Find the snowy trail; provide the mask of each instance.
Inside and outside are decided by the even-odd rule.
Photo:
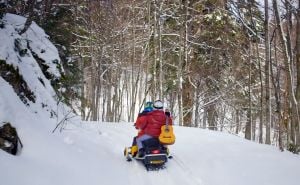
[[[123,155],[123,150],[125,146],[130,146],[133,136],[135,136],[135,130],[129,126],[122,127],[116,127],[112,130],[103,128],[104,125],[100,125],[100,130],[107,130],[101,132],[102,137],[104,137],[109,146],[114,146],[112,149],[113,157],[113,161],[120,161],[119,168],[120,172],[123,173],[122,177],[126,177],[129,179],[123,179],[129,185],[141,185],[141,182],[146,185],[169,184],[177,184],[196,185],[200,185],[199,180],[192,176],[191,169],[187,168],[184,163],[179,157],[175,156],[166,163],[166,168],[162,170],[158,171],[147,171],[141,162],[134,160],[130,162],[126,161]],[[95,130],[94,128],[90,130]]]
[[[281,184],[289,179],[299,179],[299,173],[290,169],[296,168],[300,169],[300,157],[286,152],[284,153],[279,152],[276,148],[247,141],[241,138],[227,134],[198,129],[175,127],[175,133],[177,136],[177,142],[169,148],[174,158],[168,161],[165,169],[158,171],[146,171],[145,167],[138,161],[127,162],[123,155],[123,151],[124,147],[131,145],[132,139],[136,132],[132,125],[128,123],[111,124],[100,124],[96,126],[107,139],[108,145],[112,146],[113,157],[112,161],[117,161],[116,165],[119,165],[119,172],[121,176],[125,177],[124,182],[129,185],[197,185],[248,185],[259,184],[270,185]],[[288,185],[297,185],[296,180]],[[286,160],[285,156],[293,160],[293,162]],[[243,167],[248,165],[248,168]],[[252,172],[255,168],[255,173]]]
[[[130,181],[129,185],[137,185],[142,183],[140,182],[145,182],[141,184],[143,184],[147,185],[168,184],[175,184],[196,185],[201,185],[202,183],[197,182],[196,178],[192,176],[192,174],[184,168],[179,165],[174,161],[172,161],[173,159],[166,164],[166,168],[159,171],[146,171],[145,167],[138,161],[134,161],[128,163],[130,163],[127,167],[128,172],[127,175],[129,177],[129,181]],[[174,163],[175,164],[170,164],[170,163]]]
[[[141,185],[141,181],[145,185],[170,184],[200,185],[203,185],[199,179],[194,177],[190,169],[184,165],[184,162],[177,156],[172,159],[169,159],[166,164],[166,168],[159,171],[147,171],[142,163],[139,161],[134,160],[130,162],[126,161],[122,153],[125,146],[129,146],[133,137],[135,134],[135,130],[127,127],[118,127],[113,130],[109,130],[103,134],[110,137],[109,141],[108,141],[110,145],[114,145],[114,151],[119,151],[119,153],[115,155],[113,160],[117,160],[122,159],[122,164],[120,169],[128,179],[125,181],[128,181],[128,185]]]
[[[68,124],[66,129],[61,133],[51,134],[51,128],[46,128],[38,122],[31,125],[19,124],[20,135],[26,145],[20,156],[13,157],[0,150],[0,179],[7,185],[81,185],[85,184],[92,185],[109,185],[113,184],[122,185],[281,185],[285,184],[292,185],[298,185],[300,180],[300,156],[285,152],[280,152],[275,147],[253,143],[238,137],[223,133],[193,128],[174,127],[176,138],[176,143],[169,147],[173,158],[166,163],[166,168],[158,171],[147,171],[141,162],[134,160],[128,163],[123,155],[124,147],[131,145],[132,139],[137,133],[131,123],[102,123],[82,122],[78,121],[73,124]]]

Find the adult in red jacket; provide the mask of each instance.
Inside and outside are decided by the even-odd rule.
[[[141,130],[138,138],[136,139],[139,150],[139,157],[145,156],[144,155],[144,150],[142,142],[146,140],[154,137],[158,138],[161,132],[161,126],[165,124],[167,118],[169,124],[172,124],[172,121],[170,117],[166,116],[163,110],[163,103],[159,100],[158,100],[154,102],[153,106],[154,110],[150,112],[139,121],[136,122],[136,128],[140,130]]]
[[[134,125],[136,129],[138,129],[139,130],[138,135],[133,138],[133,141],[132,146],[136,145],[136,140],[138,137],[143,135],[144,133],[144,131],[138,128],[137,125],[139,125],[145,122],[146,122],[146,115],[153,110],[153,103],[150,101],[149,101],[145,103],[145,105],[144,109],[142,113],[139,113],[139,114],[136,121]]]

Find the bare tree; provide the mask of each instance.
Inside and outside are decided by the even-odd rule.
[[[265,47],[265,93],[265,103],[266,123],[266,139],[265,143],[267,144],[271,144],[270,136],[271,130],[270,132],[271,120],[271,112],[270,93],[270,50],[269,31],[269,11],[268,0],[266,0],[264,1],[265,7],[265,12],[264,25],[265,43],[264,41]],[[259,140],[261,144],[262,142],[262,125],[260,125],[260,131]]]

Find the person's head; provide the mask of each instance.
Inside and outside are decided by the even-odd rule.
[[[145,103],[144,108],[144,112],[151,112],[153,109],[153,102],[149,101]]]
[[[160,100],[156,100],[153,105],[153,108],[157,110],[163,110],[163,102]]]

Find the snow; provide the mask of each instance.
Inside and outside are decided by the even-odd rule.
[[[195,128],[189,128],[174,126],[177,142],[169,148],[173,157],[167,162],[164,170],[147,172],[143,165],[138,161],[127,162],[123,155],[123,148],[130,145],[136,133],[133,123],[117,123],[83,122],[77,117],[71,119],[52,133],[57,124],[70,109],[62,105],[56,109],[55,93],[49,82],[44,76],[30,52],[27,56],[21,57],[13,50],[13,42],[14,38],[30,37],[28,32],[20,36],[16,31],[17,27],[24,23],[22,17],[11,15],[6,15],[7,23],[5,29],[0,29],[0,59],[5,59],[9,63],[19,68],[25,80],[37,97],[37,101],[29,106],[24,105],[14,91],[10,84],[0,77],[0,127],[3,122],[10,122],[17,130],[24,147],[16,157],[0,150],[0,184],[7,185],[97,185],[101,184],[108,185],[112,184],[137,185],[264,185],[299,185],[300,156],[286,152],[281,152],[274,147],[255,143],[233,135]],[[47,38],[38,27],[32,27],[34,33],[38,33],[35,38],[44,38],[42,39],[32,39],[36,48],[51,48],[52,43],[42,40]],[[54,52],[52,56],[40,55],[50,62],[53,56],[57,55],[54,49],[50,49]],[[55,110],[58,117],[51,118],[47,109]],[[43,87],[39,81],[38,77],[42,78],[47,86]],[[47,103],[47,107],[42,110],[41,103]],[[56,64],[49,62],[53,70]]]
[[[5,23],[4,29],[0,29],[0,59],[5,60],[7,64],[10,64],[19,69],[20,73],[23,77],[29,87],[36,97],[36,102],[35,104],[31,102],[32,112],[48,111],[49,116],[51,111],[64,108],[57,104],[57,102],[52,98],[56,97],[56,94],[50,83],[50,81],[46,78],[32,54],[31,51],[37,54],[39,58],[43,59],[48,67],[47,71],[55,78],[59,78],[61,76],[57,66],[60,65],[60,60],[58,52],[54,45],[49,41],[48,37],[43,30],[39,27],[33,22],[29,29],[23,35],[19,35],[18,31],[22,29],[26,19],[23,17],[12,14],[6,14],[3,19],[4,25]],[[21,46],[28,50],[26,56],[20,56],[18,52],[15,51],[15,39],[19,39],[25,43]],[[27,48],[27,40],[31,49]],[[39,79],[41,79],[44,83],[43,85]]]
[[[127,162],[123,156],[124,147],[130,145],[132,138],[136,132],[131,123],[112,123],[82,122],[78,120],[68,124],[62,133],[56,132],[52,135],[49,128],[44,126],[39,120],[25,113],[20,113],[21,119],[16,119],[17,127],[25,147],[18,156],[12,156],[0,150],[0,174],[1,182],[6,185],[14,185],[18,184],[29,185],[51,185],[55,184],[68,185],[77,185],[88,184],[92,185],[105,184],[152,185],[150,184],[180,185],[184,184],[191,185],[201,184],[206,185],[250,185],[254,184],[277,185],[287,184],[292,185],[298,184],[299,179],[300,157],[287,152],[280,152],[273,147],[257,144],[228,134],[193,128],[175,127],[177,142],[169,148],[174,158],[169,160],[165,169],[155,172],[147,172],[142,164],[137,161]]]
[[[56,77],[60,77],[60,73],[56,65],[52,65],[56,63],[60,64],[60,60],[57,49],[49,40],[49,36],[45,33],[43,29],[38,26],[35,22],[32,22],[31,26],[29,28],[20,38],[28,40],[29,45],[32,50],[40,57],[38,58],[44,59],[46,63],[49,67],[48,72],[52,74]],[[10,26],[13,27],[15,31],[13,31],[9,34],[13,35],[16,35],[18,30],[19,31],[22,29],[26,19],[23,17],[12,14],[7,14],[4,18],[4,22],[9,24],[6,26]],[[13,46],[11,43],[15,43],[13,42],[6,42]],[[7,38],[11,40],[12,36]]]

